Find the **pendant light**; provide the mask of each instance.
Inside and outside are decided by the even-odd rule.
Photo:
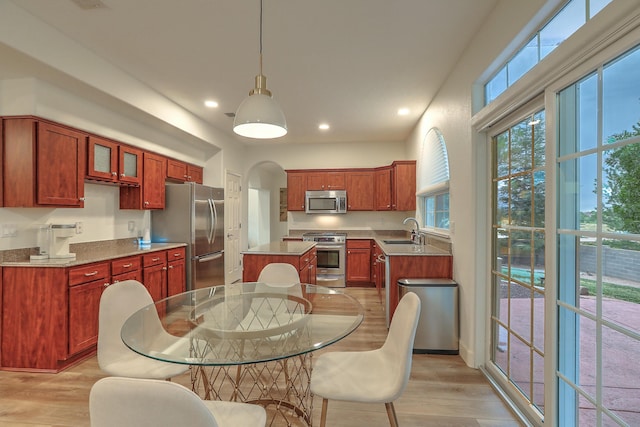
[[[272,94],[266,87],[266,78],[262,73],[262,33],[263,11],[263,0],[260,0],[260,54],[259,58],[260,72],[255,78],[255,88],[250,91],[248,97],[241,103],[236,112],[234,120],[233,129],[235,133],[245,137],[261,139],[270,139],[284,136],[287,132],[287,126],[284,114],[276,101],[272,98]]]

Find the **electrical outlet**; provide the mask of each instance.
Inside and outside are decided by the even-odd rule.
[[[83,223],[81,222],[76,222],[76,234],[82,234],[83,232]]]
[[[128,231],[133,232],[135,229],[135,221],[129,221],[128,224]]]
[[[2,224],[2,232],[1,237],[16,237],[17,235],[17,225],[15,224]]]

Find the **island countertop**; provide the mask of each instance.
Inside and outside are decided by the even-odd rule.
[[[241,252],[241,254],[258,254],[281,255],[301,255],[313,248],[316,244],[315,242],[297,241],[275,241],[269,243],[253,247]]]

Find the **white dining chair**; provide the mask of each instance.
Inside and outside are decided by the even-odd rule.
[[[131,315],[140,309],[153,303],[152,297],[142,283],[135,280],[128,280],[112,284],[105,289],[100,299],[98,340],[97,347],[97,358],[100,369],[111,376],[157,379],[169,379],[185,372],[189,369],[188,365],[169,363],[143,356],[131,350],[124,344],[121,338],[121,330],[124,323]],[[167,347],[178,342],[176,338],[165,332],[156,311],[154,316],[149,316],[148,322],[145,326],[146,333],[154,328],[159,339],[165,339]]]
[[[391,427],[398,427],[398,422],[393,403],[403,393],[410,376],[414,339],[420,314],[420,298],[414,293],[407,293],[400,301],[395,312],[384,345],[378,349],[366,351],[340,351],[325,353],[317,357],[312,371],[310,388],[313,394],[323,398],[320,427],[325,427],[327,415],[328,399],[368,403],[384,403]]]
[[[287,287],[291,285],[300,283],[299,271],[292,265],[287,263],[269,263],[261,271],[258,278],[258,282],[267,284],[274,287],[282,286]]]
[[[178,426],[201,427],[264,427],[266,423],[266,410],[258,405],[236,402],[202,400],[197,394],[180,384],[159,380],[116,377],[108,377],[98,380],[91,388],[89,403],[91,427],[173,427]]]

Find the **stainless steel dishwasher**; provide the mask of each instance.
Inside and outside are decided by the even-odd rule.
[[[443,278],[417,278],[411,279],[406,278],[398,280],[400,299],[408,292],[413,292],[419,296],[421,303],[421,312],[414,342],[414,353],[453,354],[459,354],[459,320],[458,297],[458,285],[454,280]]]

